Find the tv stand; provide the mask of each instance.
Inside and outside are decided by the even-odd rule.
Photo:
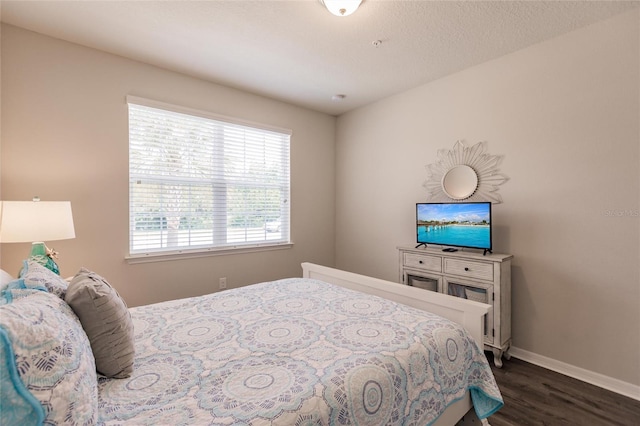
[[[414,247],[417,248],[415,249],[422,247],[420,246],[424,246],[425,250],[427,248],[427,244],[425,243],[420,243]]]
[[[502,367],[502,357],[509,359],[509,350],[511,343],[511,263],[512,255],[460,251],[448,252],[432,248],[399,247],[399,282],[406,285],[482,302],[493,306],[485,320],[484,341],[485,350],[492,351],[496,367]]]
[[[487,253],[487,252],[491,254],[492,254],[492,250],[490,249],[484,249],[483,255],[484,257]]]

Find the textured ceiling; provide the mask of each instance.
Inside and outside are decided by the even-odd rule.
[[[438,1],[365,0],[353,15],[344,18],[331,15],[317,0],[277,1],[93,1],[1,1],[0,18],[3,22],[76,43],[316,110],[336,115],[595,22],[605,19],[640,5],[638,1]],[[347,96],[340,102],[331,101],[335,93]]]

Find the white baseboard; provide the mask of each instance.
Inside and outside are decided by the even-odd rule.
[[[511,347],[508,352],[514,357],[539,366],[585,382],[611,391],[639,401],[640,401],[640,386],[636,385],[613,378],[565,363],[515,347]]]

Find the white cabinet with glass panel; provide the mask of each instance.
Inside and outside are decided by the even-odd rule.
[[[509,358],[508,350],[511,344],[511,263],[512,255],[502,254],[484,254],[464,251],[448,252],[430,248],[399,247],[399,283],[431,291],[435,291],[493,305],[485,319],[485,334],[484,339],[485,349],[493,351],[495,366],[502,367],[502,357]]]

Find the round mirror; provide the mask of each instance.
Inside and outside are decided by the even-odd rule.
[[[457,165],[448,170],[443,176],[442,181],[442,188],[445,194],[450,198],[456,200],[462,200],[468,198],[476,191],[478,184],[478,177],[474,169],[466,165]]]

